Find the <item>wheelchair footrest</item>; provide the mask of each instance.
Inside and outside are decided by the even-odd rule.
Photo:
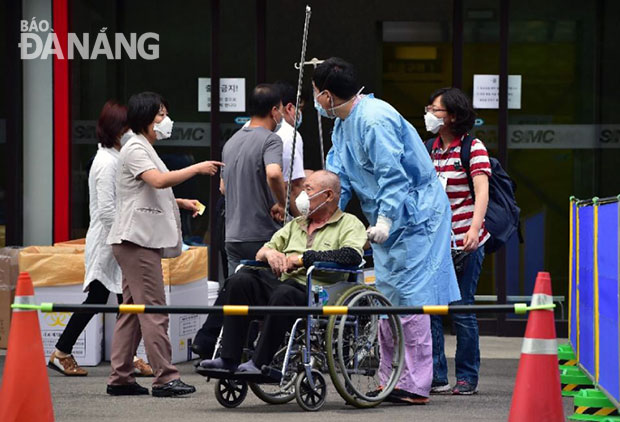
[[[280,370],[270,366],[264,365],[263,365],[261,369],[262,369],[262,375],[266,377],[271,379],[275,382],[279,382],[282,378],[282,374]]]
[[[251,383],[264,384],[272,384],[280,382],[281,376],[279,372],[272,369],[276,373],[269,371],[265,375],[265,368],[269,368],[264,366],[263,373],[249,372],[232,372],[228,370],[197,367],[195,372],[207,378],[222,379],[229,379],[243,381]]]

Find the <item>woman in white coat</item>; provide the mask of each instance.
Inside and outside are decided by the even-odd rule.
[[[105,244],[116,213],[116,174],[119,163],[119,153],[121,146],[121,138],[127,130],[127,107],[110,100],[103,107],[97,125],[98,150],[90,170],[88,181],[90,222],[86,238],[84,291],[88,293],[85,304],[103,304],[107,303],[110,292],[117,294],[118,304],[122,303],[122,275],[121,270],[113,255],[111,246]],[[68,323],[58,341],[47,366],[67,376],[86,376],[88,371],[79,367],[72,354],[72,350],[78,338],[94,314],[90,313],[74,313]],[[149,376],[153,374],[151,367],[141,359],[134,358],[134,368],[138,375]]]

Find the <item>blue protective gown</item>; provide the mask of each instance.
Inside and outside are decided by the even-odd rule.
[[[388,240],[382,244],[372,244],[376,278],[376,287],[396,306],[444,305],[461,298],[450,254],[451,211],[448,199],[442,187],[425,146],[414,127],[399,114],[392,106],[370,94],[361,99],[345,120],[337,118],[332,136],[333,145],[328,154],[326,162],[327,169],[339,175],[342,186],[340,206],[344,210],[354,191],[360,201],[363,212],[371,225],[376,225],[378,215],[382,215],[393,221]]]

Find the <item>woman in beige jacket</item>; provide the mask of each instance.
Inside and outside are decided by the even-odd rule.
[[[212,161],[204,161],[179,170],[169,171],[152,146],[157,141],[171,137],[173,123],[168,114],[168,105],[160,95],[152,92],[145,92],[131,96],[128,103],[128,124],[136,135],[129,139],[121,151],[119,169],[117,175],[117,213],[108,240],[123,273],[123,304],[166,305],[161,263],[161,257],[174,257],[180,255],[182,242],[180,224],[179,207],[198,213],[198,201],[175,198],[171,188],[198,174],[214,175],[223,163]],[[193,393],[195,388],[182,382],[175,366],[171,364],[171,344],[167,333],[168,323],[168,314],[144,314],[121,314],[116,324],[112,343],[111,360],[112,372],[109,378],[107,393],[111,395],[137,395],[148,394],[148,390],[135,382],[132,365],[132,361],[140,340],[138,334],[141,329],[147,355],[154,372],[152,396],[167,397]]]

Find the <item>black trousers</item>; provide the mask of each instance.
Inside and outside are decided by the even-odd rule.
[[[74,345],[82,332],[95,314],[93,313],[73,313],[68,323],[56,344],[56,348],[60,351],[67,354],[71,354]],[[90,283],[87,297],[83,304],[105,304],[107,303],[110,292],[100,281],[95,280]],[[122,304],[123,299],[121,294],[117,294],[117,298],[118,304]]]
[[[193,342],[201,352],[201,356],[211,357],[223,324],[223,315],[219,314],[210,314],[200,330],[197,333]],[[227,242],[226,247],[228,258],[228,262],[232,271],[230,275],[234,275],[234,271],[239,264],[240,260],[245,259],[254,260],[259,249],[263,246],[265,242]],[[228,277],[222,287],[213,306],[221,306],[227,304],[237,304],[234,299],[228,303],[227,298],[227,291],[230,277]],[[261,275],[265,282],[273,284],[277,286],[281,283],[269,270],[261,271]],[[255,340],[256,334],[251,334],[251,338]]]
[[[268,271],[242,270],[229,278],[224,300],[229,304],[262,306],[266,305],[275,306],[304,306],[307,301],[305,287],[294,280],[286,280],[285,282],[275,281]],[[282,343],[286,332],[291,328],[296,316],[268,315],[264,319],[261,335],[253,356],[254,363],[259,367],[270,363],[275,353]],[[224,316],[221,358],[240,362],[242,351],[248,332],[251,320],[256,318],[242,316]]]

